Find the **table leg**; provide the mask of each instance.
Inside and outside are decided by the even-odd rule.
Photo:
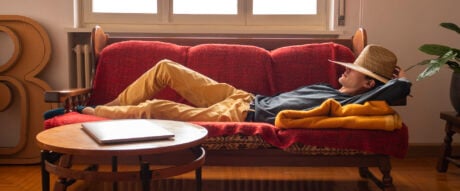
[[[112,156],[112,172],[117,172],[118,170],[118,157],[116,156]],[[111,189],[114,191],[118,191],[118,182],[116,181],[115,180],[112,184],[113,188]]]
[[[202,189],[202,168],[200,167],[195,170],[196,184],[196,191],[201,191]]]
[[[50,152],[46,150],[42,150],[41,153],[41,168],[42,186],[42,191],[49,191],[50,189],[50,175],[48,171],[46,169],[46,162],[48,158],[49,153]]]
[[[202,168],[200,167],[195,170],[196,187],[196,189],[197,191],[201,191],[202,189]],[[198,157],[202,155],[202,148],[201,146],[197,146],[192,148],[191,149],[195,156]]]
[[[140,173],[142,183],[142,187],[144,191],[150,191],[150,185],[152,177],[152,171],[150,171],[149,164],[150,163],[145,162],[141,162],[141,166]]]
[[[72,185],[76,180],[64,177],[58,177],[58,178],[55,183],[54,190],[56,191],[61,190],[65,191],[66,190],[68,186]],[[59,166],[65,168],[71,168],[72,164],[72,160],[73,156],[71,155],[62,155],[59,160],[58,165]]]
[[[452,124],[449,122],[447,122],[445,126],[445,133],[446,133],[443,144],[442,145],[441,155],[438,161],[437,167],[437,171],[440,172],[446,172],[448,168],[448,163],[450,162],[446,159],[451,156],[452,149],[451,145],[452,141],[452,137],[455,133],[452,129]]]

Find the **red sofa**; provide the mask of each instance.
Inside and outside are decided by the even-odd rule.
[[[115,38],[104,35],[102,40],[94,39],[95,53],[98,59],[92,88],[73,91],[52,91],[46,93],[47,101],[56,102],[65,100],[69,109],[71,103],[94,105],[103,104],[113,99],[127,86],[145,71],[162,59],[171,59],[218,81],[231,84],[238,88],[258,94],[271,95],[291,90],[304,85],[322,82],[328,83],[335,87],[339,86],[337,79],[344,69],[338,65],[329,62],[328,59],[352,62],[366,42],[365,31],[359,29],[353,39],[342,40],[338,39],[284,39],[243,39],[239,38],[221,39],[196,39],[162,38],[164,39],[131,37]],[[317,166],[358,166],[361,177],[373,177],[367,167],[379,167],[383,177],[377,184],[384,189],[394,189],[390,173],[390,156],[401,158],[405,156],[408,146],[408,130],[406,126],[401,129],[390,132],[386,131],[338,129],[293,129],[281,130],[268,123],[232,122],[192,122],[207,127],[209,133],[208,140],[204,146],[207,150],[207,165],[243,165],[247,166],[258,165]],[[85,115],[75,112],[71,112],[45,120],[45,129],[65,124],[108,119]],[[169,88],[155,97],[188,103]],[[77,98],[68,98],[77,94]],[[97,36],[97,29],[92,33]],[[264,47],[264,43],[271,47]],[[357,37],[361,38],[358,42]]]

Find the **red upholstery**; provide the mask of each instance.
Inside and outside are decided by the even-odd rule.
[[[274,128],[271,124],[263,123],[241,122],[237,123],[227,122],[196,122],[194,123],[208,128],[208,135],[211,137],[240,134],[248,136],[251,135],[259,135],[268,143],[276,147],[282,148],[286,148],[295,143],[301,143],[307,145],[313,145],[321,147],[325,147],[343,149],[352,149],[364,151],[372,153],[377,153],[390,155],[401,158],[405,156],[408,148],[408,129],[405,125],[402,129],[397,130],[393,132],[369,130],[332,129],[290,129],[282,130]]]
[[[258,47],[242,45],[206,44],[190,47],[160,42],[144,41],[127,41],[113,44],[105,48],[101,53],[93,84],[94,88],[90,104],[96,105],[105,103],[113,99],[127,86],[145,71],[162,59],[169,59],[183,64],[220,82],[225,82],[250,92],[269,95],[291,90],[300,86],[321,82],[329,83],[336,87],[340,86],[337,80],[344,69],[329,62],[328,59],[350,62],[354,59],[353,53],[347,48],[341,45],[330,43],[312,44],[284,47],[269,51]],[[281,148],[285,148],[297,142],[309,145],[337,148],[349,148],[374,153],[403,157],[407,151],[408,143],[408,132],[405,126],[400,130],[392,132],[342,129],[325,130],[303,129],[278,130],[273,125],[264,123],[249,123],[197,122],[209,130],[209,136],[219,136],[239,133],[249,135],[260,135],[268,143]],[[45,120],[45,128],[74,123],[107,119],[74,113],[71,113]],[[185,101],[169,89],[156,96],[176,101],[183,102]]]
[[[276,87],[278,93],[292,90],[304,85],[318,83],[326,82],[337,88],[339,85],[337,79],[343,71],[343,67],[328,61],[328,59],[348,62],[352,62],[355,58],[348,48],[337,44],[329,43],[322,44],[312,44],[284,47],[272,50],[271,55],[273,62],[273,72],[273,77]]]
[[[326,147],[344,149],[353,149],[373,153],[385,154],[400,158],[402,158],[406,155],[408,148],[408,128],[404,125],[402,129],[397,130],[393,132],[382,131],[362,130],[338,129],[294,129],[280,130],[273,127],[273,125],[265,123],[239,122],[193,122],[207,128],[209,137],[214,137],[238,134],[249,136],[252,135],[259,135],[268,143],[276,147],[282,148],[286,148],[295,143],[301,143],[307,145],[312,145],[320,147]],[[76,123],[84,121],[93,121],[108,120],[104,118],[80,114],[81,113],[72,112],[65,115],[52,118],[45,121],[45,128],[49,128],[62,125]]]
[[[103,120],[107,120],[107,119],[100,117],[88,115],[81,114],[76,112],[70,112],[63,115],[61,115],[45,120],[44,124],[44,128],[46,129],[55,127],[63,125],[78,123],[83,122],[99,121]]]
[[[110,45],[103,49],[100,55],[94,79],[92,96],[90,100],[90,105],[98,105],[106,103],[112,100],[124,89],[147,70],[153,66],[159,61],[163,59],[169,59],[181,63],[185,63],[187,59],[187,52],[189,47],[179,46],[174,44],[152,41],[123,41],[125,42],[115,43]],[[178,99],[178,95],[169,90],[156,96],[158,97],[168,99]]]
[[[274,91],[272,73],[270,53],[264,49],[255,46],[235,45],[213,44],[206,44],[189,48],[188,60],[186,66],[207,76],[219,82],[229,83],[236,87],[253,93],[264,94],[272,94]]]

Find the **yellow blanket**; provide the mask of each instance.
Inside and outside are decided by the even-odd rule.
[[[319,106],[309,111],[289,110],[282,110],[276,117],[275,122],[275,126],[279,128],[339,128],[360,129],[383,130],[390,131],[402,128],[402,121],[399,115],[384,101],[369,101],[362,104],[348,104],[343,106],[338,102],[332,99],[328,99]]]

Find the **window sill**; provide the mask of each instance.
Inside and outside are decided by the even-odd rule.
[[[271,37],[282,36],[290,36],[297,37],[295,36],[309,37],[309,36],[317,38],[322,37],[336,38],[344,34],[342,30],[333,30],[335,31],[295,26],[279,26],[275,27],[271,26],[227,26],[205,25],[196,26],[186,25],[151,25],[147,26],[129,25],[123,25],[105,24],[100,26],[102,26],[105,32],[110,33],[115,33],[146,34],[146,33],[150,34],[167,35],[176,34],[199,35],[205,34],[209,36],[220,36],[224,35],[239,36],[261,36],[265,37],[267,36]],[[73,32],[77,33],[82,32],[91,32],[92,26],[86,26],[79,28],[66,28],[66,32]]]

